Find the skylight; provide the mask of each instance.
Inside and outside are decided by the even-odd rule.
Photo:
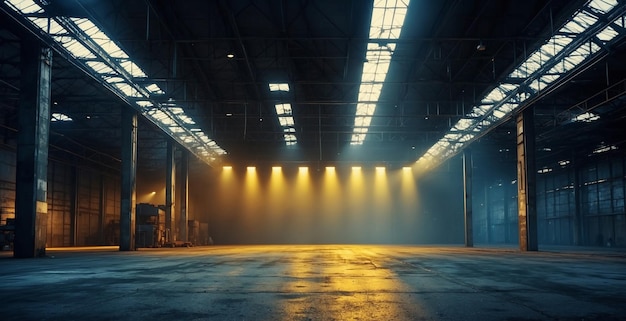
[[[361,145],[364,141],[378,102],[396,45],[395,41],[399,38],[404,22],[410,0],[375,0],[373,6],[369,37],[366,54],[357,101],[354,128],[351,140],[351,145]]]
[[[576,116],[571,120],[574,122],[592,122],[597,120],[600,119],[600,116],[596,114],[590,112],[586,112]]]
[[[297,139],[295,133],[295,124],[292,112],[292,107],[290,103],[283,102],[275,104],[275,109],[279,124],[283,130],[283,136],[286,146],[292,146],[297,144]],[[289,85],[286,83],[270,83],[269,86],[270,91],[275,92],[289,92]],[[282,100],[287,100],[288,98],[281,95]]]
[[[53,122],[68,122],[73,120],[73,119],[65,114],[61,113],[53,113],[52,112],[50,121]]]
[[[289,92],[289,85],[286,83],[270,83],[269,86],[270,91],[272,92],[281,91],[285,92]]]
[[[109,89],[128,99],[129,103],[135,103],[143,115],[197,156],[209,163],[226,152],[207,136],[190,116],[186,115],[183,107],[171,100],[166,103],[159,103],[154,100],[155,96],[161,96],[167,93],[156,84],[149,82],[146,74],[115,41],[111,39],[94,23],[90,19],[59,16],[48,18],[44,9],[32,0],[4,0],[11,8],[28,19],[35,27],[46,33],[66,50],[76,61],[90,70],[107,84]],[[52,121],[70,121],[71,117],[61,114],[53,114]],[[141,86],[138,82],[145,83]]]
[[[468,114],[453,125],[449,132],[430,148],[417,162],[425,168],[433,167],[454,155],[481,133],[494,125],[497,121],[510,115],[530,97],[535,96],[581,64],[585,62],[593,55],[601,50],[599,42],[606,44],[615,39],[623,29],[621,26],[626,16],[607,16],[618,4],[618,0],[592,0],[573,14],[571,18],[557,32],[535,51],[530,54],[526,60],[521,63],[499,84],[485,95],[478,105],[472,108]],[[596,115],[589,112],[573,117],[572,121],[590,122],[600,118]]]

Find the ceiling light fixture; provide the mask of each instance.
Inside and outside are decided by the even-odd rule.
[[[350,145],[362,145],[366,136],[382,90],[394,51],[402,29],[410,0],[398,0],[396,1],[375,1],[373,5],[368,44],[362,72],[361,82],[358,94],[353,132]]]

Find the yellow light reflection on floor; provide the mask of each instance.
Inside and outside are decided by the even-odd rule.
[[[281,293],[293,293],[295,298],[281,301],[281,308],[285,317],[281,320],[292,320],[294,316],[302,316],[308,320],[310,316],[322,315],[324,320],[409,320],[413,317],[429,315],[418,302],[410,300],[409,291],[416,291],[391,269],[385,266],[396,264],[380,253],[386,253],[378,246],[374,251],[370,251],[368,246],[343,245],[339,246],[317,246],[307,251],[300,249],[291,256],[285,265],[284,273],[289,281],[285,283],[279,288]]]

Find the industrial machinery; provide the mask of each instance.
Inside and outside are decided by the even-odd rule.
[[[0,250],[9,250],[13,249],[13,243],[15,231],[15,226],[13,218],[6,219],[6,225],[0,225]]]
[[[145,203],[136,204],[135,245],[137,247],[160,247],[170,242],[169,237],[170,233],[165,228],[165,212],[157,206]]]

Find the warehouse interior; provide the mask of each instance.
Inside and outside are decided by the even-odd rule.
[[[438,320],[618,320],[624,317],[626,228],[626,2],[619,0],[528,0],[524,1],[466,0],[184,0],[1,0],[0,5],[0,277],[7,291],[0,295],[2,319],[199,319],[335,320],[339,319]],[[31,309],[32,294],[38,295],[39,308]]]
[[[532,1],[528,2],[466,1],[297,1],[188,1],[181,3],[162,1],[10,1],[2,1],[0,89],[2,114],[2,172],[0,224],[7,230],[14,222],[21,175],[17,169],[21,146],[31,144],[19,133],[46,122],[46,117],[19,115],[35,94],[50,119],[40,130],[48,142],[38,145],[34,181],[45,181],[43,202],[48,208],[44,230],[46,246],[120,245],[120,214],[139,204],[149,204],[156,213],[164,210],[168,241],[185,240],[194,225],[203,240],[226,244],[317,243],[463,244],[470,227],[472,242],[488,244],[517,244],[519,239],[517,124],[520,114],[530,123],[529,177],[534,185],[536,237],[538,244],[613,247],[626,246],[624,132],[624,5],[618,1]],[[27,72],[40,59],[27,55],[46,52],[47,69],[35,77]],[[135,114],[137,125],[125,125]],[[465,223],[468,210],[472,214],[469,227]],[[131,198],[123,186],[133,186]]]

